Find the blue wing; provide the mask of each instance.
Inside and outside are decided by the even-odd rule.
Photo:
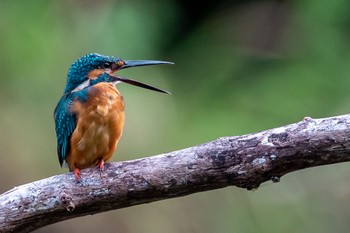
[[[76,126],[76,116],[69,110],[73,102],[72,95],[66,94],[61,98],[56,107],[54,112],[55,126],[57,142],[57,152],[59,161],[61,166],[65,160],[66,156],[70,149],[70,139],[73,132]]]

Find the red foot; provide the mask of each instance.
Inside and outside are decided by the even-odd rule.
[[[81,177],[80,176],[80,169],[79,168],[75,168],[74,170],[74,174],[77,181],[80,181]]]
[[[100,161],[99,159],[98,166],[100,170],[100,172],[103,172],[104,168],[104,161],[101,159]]]

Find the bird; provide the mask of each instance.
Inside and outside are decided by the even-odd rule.
[[[114,73],[123,69],[140,66],[171,64],[175,64],[167,61],[147,60],[123,60],[119,57],[102,55],[95,53],[90,53],[81,57],[71,64],[67,76],[67,80],[63,95],[58,102],[54,112],[54,117],[57,145],[57,149],[58,159],[61,167],[64,165],[68,166],[70,172],[74,172],[75,179],[80,182],[80,170],[91,167],[97,166],[102,173],[104,167],[104,163],[110,160],[117,147],[118,142],[123,132],[125,116],[124,112],[125,106],[124,100],[122,95],[116,87],[116,84],[125,83],[163,93],[170,94],[169,92],[134,80],[115,75]]]

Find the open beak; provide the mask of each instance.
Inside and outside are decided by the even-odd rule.
[[[173,64],[175,63],[164,61],[144,60],[123,60],[124,64],[117,69],[119,70],[132,67],[143,66],[155,65],[168,64]],[[118,76],[114,76],[117,80],[118,81],[130,84],[136,86],[140,87],[154,91],[163,93],[168,94],[170,94],[170,92],[148,85],[135,80],[129,79],[122,77]]]

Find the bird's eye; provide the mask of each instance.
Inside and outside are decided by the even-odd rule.
[[[103,65],[103,69],[104,67],[106,69],[111,67],[111,64],[109,63],[104,63]]]

